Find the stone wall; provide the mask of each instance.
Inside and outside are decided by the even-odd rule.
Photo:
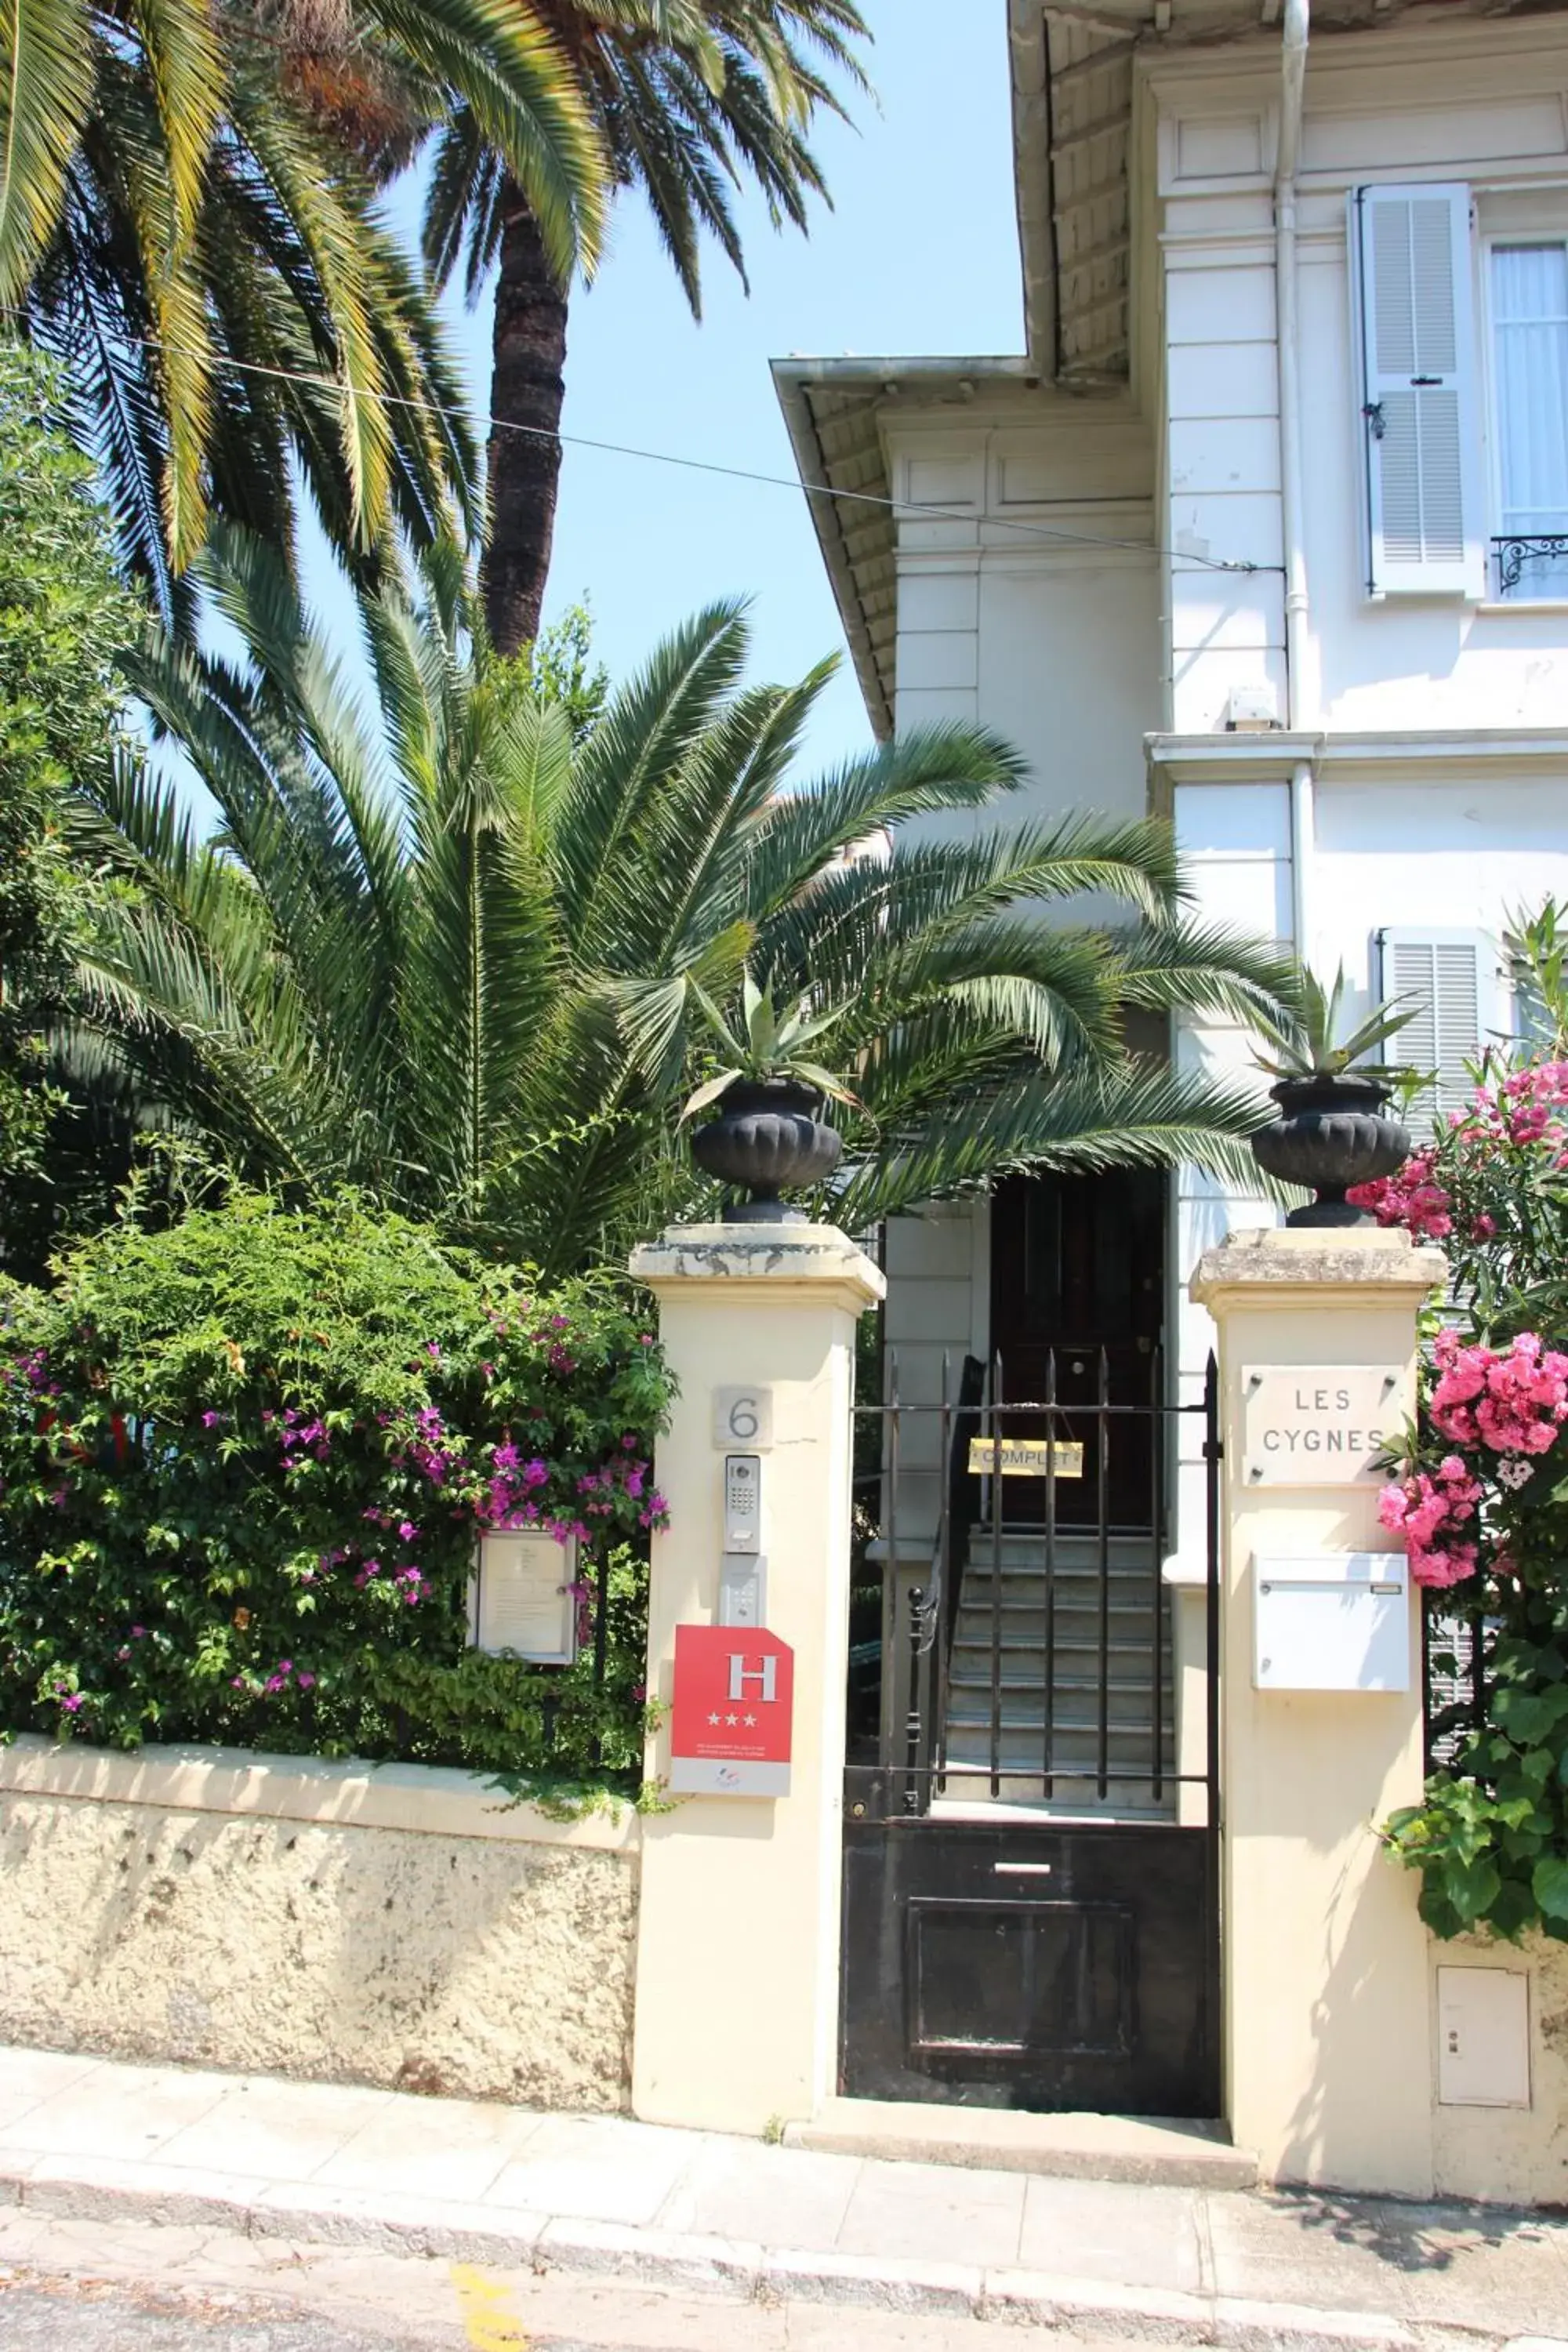
[[[631,1812],[559,1824],[463,1771],[261,1757],[216,1749],[148,1749],[129,1757],[25,1738],[0,1752],[0,2040],[565,2108],[617,2109],[626,2104],[629,2081],[640,1822]]]
[[[1434,2168],[1438,2193],[1521,2205],[1568,2206],[1568,1945],[1535,1937],[1513,1947],[1487,1936],[1431,1941],[1432,2011],[1436,2033],[1439,2026],[1435,1971],[1440,1967],[1502,1968],[1529,1975],[1531,2105],[1526,2107],[1441,2105],[1434,2080]]]

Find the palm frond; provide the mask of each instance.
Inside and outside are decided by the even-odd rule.
[[[1253,1093],[1177,1073],[1126,1069],[1055,1081],[1029,1076],[998,1087],[987,1100],[934,1119],[906,1147],[864,1161],[835,1201],[835,1219],[852,1232],[921,1202],[953,1196],[1004,1173],[1044,1169],[1090,1173],[1118,1166],[1196,1165],[1242,1189],[1256,1190],[1258,1176],[1246,1139],[1262,1119]]]
[[[307,1187],[346,1179],[495,1247],[561,1269],[599,1250],[621,1257],[648,1219],[700,1202],[681,1126],[739,1074],[793,1073],[843,1104],[847,1174],[826,1209],[857,1223],[1023,1169],[1189,1161],[1234,1176],[1251,1173],[1243,1141],[1259,1118],[1258,1095],[1149,1065],[1124,1040],[1129,1013],[1177,1007],[1282,1020],[1294,976],[1273,951],[1180,917],[1180,877],[1166,828],[974,820],[1021,772],[994,738],[948,729],[848,766],[815,795],[791,793],[788,762],[825,672],[789,690],[742,684],[746,633],[738,607],[714,606],[661,646],[584,740],[531,690],[527,667],[486,652],[468,566],[453,542],[389,562],[361,610],[376,687],[374,716],[358,707],[328,633],[303,609],[287,561],[236,529],[217,529],[201,574],[240,650],[153,642],[131,667],[161,737],[177,743],[221,813],[217,833],[198,839],[169,786],[124,763],[73,820],[105,873],[126,880],[82,982],[95,1031],[115,1033],[148,1097],[215,1138],[238,1162]],[[1121,929],[1067,921],[1075,896],[1126,908]]]
[[[68,170],[91,102],[95,59],[87,0],[3,0],[0,9],[0,303],[14,304],[24,295],[34,268],[49,243],[63,204]]]
[[[563,283],[579,266],[591,274],[605,228],[608,169],[598,126],[562,47],[537,17],[501,0],[361,0],[365,15],[447,89],[459,94],[479,131],[520,186],[538,224],[552,267]]]

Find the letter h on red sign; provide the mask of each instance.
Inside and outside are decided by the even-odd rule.
[[[728,1697],[739,1702],[748,1697],[747,1684],[760,1685],[759,1696],[763,1703],[774,1703],[777,1696],[777,1659],[766,1654],[749,1665],[744,1653],[731,1653],[729,1661]]]

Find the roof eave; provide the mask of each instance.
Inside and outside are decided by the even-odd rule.
[[[1026,334],[1030,359],[1039,373],[1054,382],[1058,371],[1057,286],[1050,181],[1050,110],[1048,37],[1041,0],[1009,0],[1008,38],[1010,54],[1015,188],[1022,273]]]
[[[864,391],[868,409],[905,389],[940,395],[946,387],[968,399],[984,383],[1033,385],[1039,380],[1032,362],[1021,356],[790,357],[771,362],[774,384],[873,731],[879,741],[890,740],[895,730],[894,682],[886,653],[879,658],[843,524],[844,504],[880,506],[886,517],[889,558],[895,556],[897,509],[885,468],[873,489],[862,485],[848,492],[832,480],[832,469],[821,442],[809,395],[813,385],[839,394]]]
[[[890,740],[894,731],[894,711],[879,671],[839,519],[839,499],[826,487],[827,469],[805,388],[810,381],[823,381],[823,371],[839,363],[820,362],[773,361],[772,371],[794,456],[874,735],[880,743]]]

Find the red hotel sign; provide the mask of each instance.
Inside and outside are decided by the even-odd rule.
[[[684,1624],[677,1626],[671,1726],[671,1790],[677,1792],[781,1797],[789,1793],[793,1711],[793,1650],[766,1630]]]

